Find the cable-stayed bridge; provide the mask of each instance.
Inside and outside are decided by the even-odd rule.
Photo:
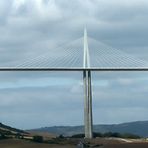
[[[105,44],[87,36],[87,32],[85,28],[84,33],[84,37],[80,38],[65,45],[59,47],[55,49],[52,49],[47,52],[32,58],[24,59],[20,61],[16,61],[11,64],[3,66],[0,66],[0,71],[56,71],[83,71],[84,91],[84,113],[85,133],[85,137],[88,138],[92,138],[93,136],[93,130],[92,107],[92,94],[91,75],[91,71],[148,71],[148,62],[126,53],[118,49],[113,48]]]
[[[41,69],[56,70],[82,70],[86,69],[95,70],[115,70],[113,69],[119,70],[117,69],[122,70],[143,69],[143,70],[148,68],[148,62],[126,53],[118,49],[113,48],[105,44],[87,36],[87,32],[85,32],[85,36],[55,49],[52,49],[47,52],[42,54],[35,57],[31,57],[27,59],[23,59],[4,66],[0,66],[0,70],[18,69],[38,69],[43,70]]]

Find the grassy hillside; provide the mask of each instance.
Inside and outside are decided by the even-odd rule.
[[[56,136],[47,132],[29,131],[31,132],[29,132],[18,129],[5,125],[1,123],[0,124],[0,140],[5,139],[15,138],[20,139],[34,140],[35,137],[42,137],[43,140],[49,140],[56,137]]]
[[[28,133],[22,130],[18,129],[5,125],[1,123],[0,124],[0,131],[4,131],[2,132],[7,131],[14,133],[14,134],[17,133],[27,134]]]
[[[0,124],[0,139],[4,139],[16,137],[21,138],[21,137],[29,135],[30,134],[25,131],[18,129],[5,125],[1,123]]]

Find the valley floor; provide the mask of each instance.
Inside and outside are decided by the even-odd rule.
[[[49,144],[35,143],[30,141],[24,140],[12,139],[9,139],[5,140],[0,140],[0,148],[77,148],[77,143],[81,140],[79,139],[75,139],[74,141],[70,141],[69,139],[68,143],[64,144]],[[116,139],[104,139],[99,138],[89,141],[90,145],[95,146],[96,144],[96,147],[94,148],[148,148],[148,144],[147,142],[133,141],[135,142],[127,141],[127,142],[121,139],[122,140]],[[69,143],[72,142],[71,144]]]
[[[9,139],[5,140],[0,140],[0,148],[75,148],[75,146],[67,145],[63,145],[49,144],[36,143],[24,140],[12,139],[7,140]]]

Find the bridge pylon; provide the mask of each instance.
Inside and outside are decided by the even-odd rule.
[[[83,71],[83,75],[84,91],[84,120],[85,138],[91,139],[92,137],[93,139],[93,124],[92,107],[92,92],[91,75],[91,70],[85,70]],[[89,69],[90,65],[90,62],[89,51],[87,37],[87,31],[85,28],[84,33],[84,50],[83,65],[84,69],[87,68]]]

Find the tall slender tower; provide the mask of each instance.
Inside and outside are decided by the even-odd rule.
[[[90,66],[90,60],[89,51],[87,35],[87,31],[88,30],[84,29],[84,48],[83,65],[84,70],[83,73],[84,89],[84,117],[85,133],[85,138],[93,138],[93,126],[92,109],[92,94],[91,77],[91,71],[89,70]]]

